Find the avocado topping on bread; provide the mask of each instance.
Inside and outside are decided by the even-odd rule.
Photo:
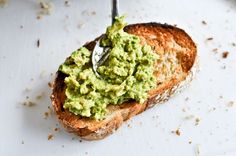
[[[148,91],[148,98],[141,104],[135,100],[130,100],[120,104],[115,105],[111,104],[106,107],[107,112],[103,120],[96,120],[90,117],[84,117],[80,115],[76,115],[63,107],[67,98],[65,94],[67,87],[65,83],[65,79],[69,75],[58,70],[56,78],[53,84],[53,89],[51,97],[52,104],[59,120],[62,124],[69,132],[74,133],[84,139],[89,140],[95,140],[102,139],[112,133],[120,127],[122,123],[147,109],[166,101],[172,96],[178,93],[190,83],[196,73],[197,65],[197,47],[189,35],[182,29],[170,25],[157,23],[139,23],[125,26],[124,31],[128,33],[139,37],[141,45],[147,45],[151,46],[152,50],[158,55],[158,59],[155,60],[154,69],[155,69],[153,75],[155,76],[157,84],[154,88]],[[84,46],[88,51],[92,51],[97,42],[101,37],[101,36],[94,40],[85,44]]]
[[[140,40],[138,36],[126,33],[123,29],[126,25],[124,21],[124,16],[122,16],[117,18],[113,25],[108,27],[105,36],[101,41],[101,46],[109,48],[109,56],[107,61],[97,69],[102,78],[96,76],[92,69],[91,62],[91,53],[87,48],[83,47],[78,50],[73,52],[69,58],[60,66],[59,70],[68,76],[65,77],[66,90],[65,91],[66,99],[63,107],[76,115],[92,118],[99,120],[103,119],[106,115],[108,105],[116,105],[133,99],[141,104],[147,99],[149,90],[155,88],[157,83],[157,80],[153,73],[155,69],[154,66],[158,56],[148,44],[141,45]]]

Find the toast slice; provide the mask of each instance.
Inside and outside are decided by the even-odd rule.
[[[169,99],[173,95],[178,92],[191,81],[196,70],[196,63],[197,49],[195,44],[186,32],[176,27],[165,24],[153,23],[143,23],[139,24],[134,24],[126,26],[124,30],[129,33],[139,36],[141,39],[141,43],[146,43],[152,47],[155,52],[159,54],[161,59],[155,63],[156,70],[155,70],[154,74],[158,80],[157,88],[153,89],[148,92],[149,97],[142,105],[134,101],[126,102],[119,105],[108,105],[108,114],[104,120],[100,121],[83,117],[77,116],[62,107],[66,98],[65,91],[66,86],[64,82],[64,79],[66,75],[58,71],[57,76],[54,82],[52,94],[51,96],[52,104],[59,120],[69,132],[72,132],[87,140],[95,140],[102,139],[110,134],[121,126],[123,122],[134,116],[155,105],[155,104],[159,104]],[[96,39],[84,45],[84,46],[90,50],[94,49]]]

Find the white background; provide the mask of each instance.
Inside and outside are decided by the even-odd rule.
[[[123,155],[188,156],[195,155],[198,148],[201,156],[218,156],[225,155],[232,156],[236,155],[236,47],[232,46],[232,42],[236,43],[236,0],[144,0],[120,0],[120,14],[127,14],[127,23],[149,22],[151,21],[172,24],[176,24],[187,32],[197,44],[200,63],[200,70],[190,87],[164,104],[147,111],[127,122],[117,132],[101,141],[84,141],[80,142],[78,137],[68,133],[59,125],[55,115],[51,115],[45,120],[43,115],[51,104],[49,98],[51,91],[47,83],[54,78],[49,73],[55,73],[58,67],[70,53],[88,41],[93,39],[105,31],[106,27],[111,23],[110,14],[110,0],[71,0],[69,8],[65,6],[63,0],[53,0],[54,8],[50,16],[45,16],[40,20],[36,19],[39,8],[38,1],[26,0],[9,0],[8,6],[0,9],[0,156],[17,155],[33,156],[42,155],[67,155],[71,156],[90,155],[119,156]],[[31,107],[22,106],[22,102],[27,101],[26,96],[38,105]],[[228,59],[222,59],[223,51],[229,51]],[[179,128],[181,134],[178,136],[170,132]],[[55,137],[51,140],[46,139],[50,133]],[[195,118],[200,118],[199,125],[195,125]],[[233,108],[227,105],[231,101],[235,102]],[[40,39],[40,48],[36,46],[36,40]],[[194,115],[194,119],[184,119],[190,115]],[[218,53],[212,52],[213,48],[218,48]],[[208,37],[213,37],[213,41],[206,41]],[[57,126],[61,130],[57,132],[53,131]],[[35,98],[43,93],[42,99]],[[208,25],[202,24],[203,19]],[[31,91],[24,91],[27,87]],[[185,100],[188,96],[189,100]]]

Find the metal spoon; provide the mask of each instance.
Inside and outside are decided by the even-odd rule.
[[[104,35],[97,41],[92,53],[92,68],[97,77],[100,77],[99,73],[97,72],[97,68],[104,63],[107,59],[109,55],[109,48],[105,48],[100,46],[100,42],[102,38],[103,39],[105,35]],[[115,21],[115,17],[118,16],[118,0],[112,0],[112,25]]]

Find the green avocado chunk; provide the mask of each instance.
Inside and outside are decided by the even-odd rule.
[[[107,28],[105,38],[99,43],[104,47],[109,47],[109,56],[107,61],[97,69],[102,78],[98,78],[93,72],[91,64],[91,53],[86,47],[82,47],[78,50],[73,52],[69,58],[59,67],[59,71],[67,75],[64,81],[66,85],[66,89],[65,93],[67,97],[63,106],[63,107],[76,115],[92,118],[98,120],[102,120],[106,115],[108,105],[117,105],[130,100],[138,101],[141,105],[148,98],[148,91],[156,87],[157,81],[154,75],[154,65],[159,56],[153,51],[149,45],[140,45],[140,37],[124,32],[123,28],[127,25],[124,21],[124,16],[120,17],[117,17],[115,23]]]

